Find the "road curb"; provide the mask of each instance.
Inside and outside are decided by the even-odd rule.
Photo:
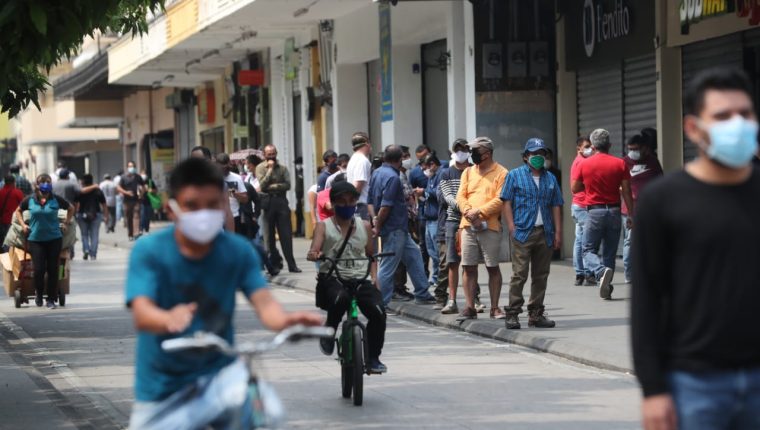
[[[439,311],[415,305],[409,302],[391,302],[388,308],[402,317],[427,323],[439,327],[460,331],[490,339],[518,345],[554,355],[589,366],[601,369],[632,374],[633,370],[629,366],[621,365],[615,359],[600,351],[570,342],[551,339],[551,329],[533,329],[507,330],[503,323],[487,319],[469,320],[461,322],[456,321],[456,315],[443,315]],[[313,293],[315,286],[303,285],[303,281],[286,275],[281,275],[270,278],[270,283],[283,287]]]

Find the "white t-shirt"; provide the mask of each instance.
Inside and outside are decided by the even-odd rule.
[[[352,156],[349,161],[346,172],[348,182],[355,185],[356,182],[360,181],[364,181],[365,183],[360,194],[359,203],[367,204],[368,200],[369,184],[371,172],[371,163],[367,157],[362,153],[357,151]]]
[[[543,220],[540,208],[539,209],[537,213],[537,217],[534,226],[543,226],[544,223]],[[536,185],[536,187],[540,189],[540,176],[533,176],[533,179]]]
[[[337,176],[342,174],[346,175],[346,172],[344,171],[339,170],[339,171],[330,175],[327,179],[325,183],[325,189],[330,188],[332,184]]]
[[[105,197],[106,203],[108,207],[112,207],[116,205],[116,186],[113,181],[108,180],[101,182],[99,186]]]
[[[224,180],[227,185],[228,190],[233,190],[237,193],[245,193],[246,189],[243,181],[241,177],[235,173],[231,172],[226,176],[225,176]],[[240,204],[235,196],[229,195],[230,209],[233,217],[239,217]]]

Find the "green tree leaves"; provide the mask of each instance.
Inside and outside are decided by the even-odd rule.
[[[75,55],[84,37],[97,31],[136,35],[148,31],[147,15],[163,10],[164,0],[0,0],[0,72],[0,111],[15,116],[32,104],[39,108],[38,95],[49,86],[46,76],[47,72],[63,58]]]

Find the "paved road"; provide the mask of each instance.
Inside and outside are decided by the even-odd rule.
[[[634,429],[638,427],[638,390],[632,376],[590,368],[518,347],[390,316],[384,360],[391,372],[365,379],[365,405],[359,409],[340,397],[338,363],[320,354],[315,341],[292,345],[268,356],[263,364],[266,376],[274,381],[289,410],[288,428],[415,428],[606,429]],[[0,428],[118,428],[126,426],[132,397],[133,354],[134,338],[130,317],[122,304],[122,285],[127,252],[120,249],[102,249],[97,262],[74,261],[72,273],[72,293],[65,308],[52,311],[35,308],[14,309],[10,298],[0,302],[0,373],[0,408],[16,410],[0,419]],[[262,339],[266,334],[241,300],[237,317],[237,331],[243,339]],[[313,299],[302,292],[279,289],[275,293],[288,309],[311,309]],[[30,407],[25,414],[20,407],[28,402]],[[16,378],[9,385],[10,374]]]

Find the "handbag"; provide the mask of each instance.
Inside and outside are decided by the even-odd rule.
[[[151,207],[156,211],[160,209],[162,205],[162,199],[157,193],[149,192],[145,194],[147,198]]]
[[[317,284],[315,294],[315,303],[318,308],[326,310],[330,307],[326,296],[327,290],[331,281],[332,275],[336,269],[335,265],[333,265],[327,273],[320,273],[317,277]],[[347,234],[334,258],[336,260],[341,257],[353,233],[355,225],[354,217],[352,218]]]

